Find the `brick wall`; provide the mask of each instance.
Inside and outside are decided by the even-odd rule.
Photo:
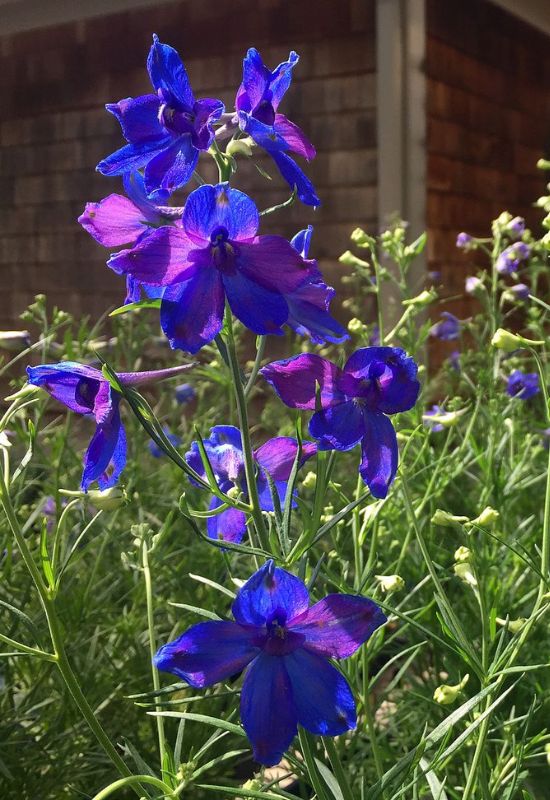
[[[427,225],[429,234],[428,257],[429,269],[441,271],[448,296],[464,293],[464,277],[472,272],[472,255],[460,253],[455,246],[456,235],[461,229],[476,235],[489,235],[490,222],[502,209],[526,217],[532,226],[540,224],[540,214],[531,207],[534,200],[543,193],[545,178],[535,167],[538,158],[548,154],[550,145],[550,42],[548,37],[485,0],[462,0],[456,3],[427,0]],[[449,304],[449,309],[462,318],[473,312],[473,301],[464,297]]]
[[[316,211],[298,204],[264,225],[289,236],[311,221],[316,227],[313,253],[332,280],[338,270],[337,257],[348,245],[349,232],[357,225],[374,225],[376,202],[374,31],[374,0],[261,0],[211,4],[198,0],[181,0],[151,9],[141,9],[0,38],[0,282],[0,327],[11,326],[36,292],[45,292],[51,301],[78,315],[89,312],[94,320],[110,305],[121,304],[124,282],[105,267],[105,252],[75,222],[86,201],[96,200],[119,188],[119,182],[94,173],[96,162],[123,143],[118,124],[103,108],[104,103],[150,91],[144,64],[153,31],[181,52],[197,96],[218,96],[231,108],[240,79],[242,58],[248,46],[255,45],[272,67],[295,49],[302,57],[282,111],[302,126],[318,149],[318,157],[307,169],[324,204]],[[238,185],[255,196],[261,208],[274,204],[289,195],[267,159],[262,163],[274,178],[269,184],[248,163],[241,171]]]

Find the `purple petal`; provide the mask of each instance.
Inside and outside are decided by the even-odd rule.
[[[370,599],[354,595],[340,594],[330,594],[312,606],[299,617],[290,621],[289,626],[296,633],[305,636],[303,647],[327,658],[346,658],[353,654],[363,643],[369,639],[373,632],[387,621],[381,609]]]
[[[298,232],[291,240],[291,244],[304,259],[308,257],[313,231],[313,226],[308,224],[308,227]]]
[[[131,143],[137,143],[154,138],[159,138],[165,136],[166,132],[160,124],[158,117],[160,105],[159,97],[155,93],[134,98],[127,98],[115,103],[106,105],[106,109],[116,117],[121,126],[122,132],[127,141]]]
[[[202,439],[212,469],[219,483],[230,486],[239,484],[244,474],[244,461],[241,434],[239,430],[233,426],[215,426],[211,429],[209,438]],[[197,442],[193,442],[190,450],[186,454],[186,459],[188,463],[199,475],[204,476],[205,472]]]
[[[304,204],[316,207],[320,206],[321,202],[316,194],[314,186],[304,173],[298,166],[286,153],[268,150],[271,156],[275,162],[282,176],[292,189],[296,188],[298,197]]]
[[[331,362],[317,355],[305,353],[286,360],[272,362],[261,369],[260,373],[271,384],[282,401],[291,408],[296,408],[314,410],[316,406],[317,384],[319,389],[321,407],[326,408],[345,401],[347,397],[341,387],[344,382],[344,376],[342,370]]]
[[[175,49],[159,41],[158,36],[154,35],[152,44],[147,61],[147,67],[151,82],[155,89],[160,92],[166,102],[174,101],[181,106],[181,110],[192,111],[195,100],[186,71],[179,55]]]
[[[396,435],[390,419],[381,413],[365,413],[364,417],[365,423],[365,434],[362,444],[362,458],[359,470],[361,476],[374,497],[382,499],[386,497],[389,487],[393,480],[397,469],[398,461],[398,451]]]
[[[114,247],[134,243],[143,232],[150,230],[143,213],[131,200],[121,195],[112,194],[98,203],[87,203],[84,212],[78,219],[83,228],[97,241],[105,247]]]
[[[213,128],[213,124],[218,121],[225,109],[224,105],[220,100],[207,98],[196,101],[194,108],[194,121],[193,142],[194,146],[200,150],[208,150],[214,139],[215,133]]]
[[[126,386],[136,386],[158,382],[167,379],[178,376],[182,373],[192,368],[194,364],[185,364],[174,367],[158,370],[126,373],[124,372],[116,373],[119,381]]]
[[[268,441],[254,452],[255,459],[260,466],[269,473],[274,481],[288,481],[298,452],[298,445],[297,440],[290,437],[276,437]],[[317,446],[311,442],[303,442],[300,463],[300,467],[317,452]]]
[[[341,343],[349,338],[349,334],[330,314],[328,310],[331,301],[336,291],[322,281],[312,281],[306,283],[290,294],[285,295],[289,310],[287,324],[291,327],[300,335],[309,336],[315,344],[324,344],[328,341],[335,343]]]
[[[143,167],[157,154],[169,147],[172,141],[172,136],[163,136],[156,139],[147,140],[140,143],[126,145],[105,158],[97,165],[96,170],[102,174],[107,176],[118,175],[137,170]]]
[[[278,292],[284,294],[295,290],[309,279],[316,270],[314,262],[304,260],[285,238],[275,235],[259,236],[252,242],[240,242],[236,248],[235,263],[238,271],[270,291]]]
[[[238,113],[238,119],[241,130],[247,133],[258,145],[262,147],[272,155],[276,152],[284,152],[288,149],[288,145],[282,136],[273,128],[274,115],[272,111],[272,120],[265,121],[251,114],[242,111]]]
[[[153,231],[133,248],[120,251],[112,256],[107,263],[110,268],[118,274],[128,275],[142,282],[156,286],[167,286],[187,280],[197,273],[199,266],[197,259],[201,253],[181,229],[173,226],[164,226]],[[192,261],[191,253],[195,254]]]
[[[282,326],[287,321],[289,312],[287,303],[281,294],[270,291],[242,273],[231,274],[222,273],[223,283],[231,311],[246,327],[258,335],[283,335]]]
[[[258,51],[254,48],[250,48],[243,60],[243,80],[237,95],[236,106],[238,110],[250,111],[260,103],[269,84],[271,73],[265,66]]]
[[[168,339],[172,348],[195,353],[214,338],[222,329],[225,300],[221,278],[219,272],[208,265],[199,267],[188,280],[169,287],[164,293],[161,306],[161,327]]]
[[[297,722],[290,681],[282,658],[262,653],[249,665],[246,671],[241,694],[241,720],[246,733],[253,747],[254,759],[264,765],[271,766],[278,764],[297,732]]]
[[[300,579],[280,568],[274,566],[273,560],[269,560],[254,574],[240,590],[232,606],[232,611],[235,618],[240,624],[261,626],[277,612],[289,620],[307,610],[309,602],[309,596],[307,588]]]
[[[240,510],[233,508],[228,509],[213,517],[207,518],[207,533],[210,538],[217,540],[227,541],[237,543],[241,542],[247,530],[246,523],[246,515]],[[210,511],[222,505],[222,501],[217,497],[213,497],[209,506]]]
[[[360,393],[366,397],[369,408],[389,414],[405,411],[413,407],[418,397],[420,385],[417,379],[417,363],[401,349],[388,347],[368,347],[356,351],[348,360],[344,368],[344,372],[365,383],[365,389]]]
[[[300,648],[283,658],[292,688],[292,695],[299,724],[314,734],[336,736],[356,727],[356,715],[355,702],[348,683],[338,670],[322,657]]]
[[[259,225],[259,217],[257,209],[253,201],[243,192],[230,188],[227,183],[222,183],[215,186],[209,185],[201,186],[190,194],[185,207],[183,218],[183,225],[189,237],[198,243],[209,242],[211,234],[218,228],[225,228],[228,238],[232,240],[244,240],[254,238]]]
[[[108,418],[112,409],[109,391],[109,385],[99,370],[76,362],[67,361],[51,365],[42,365],[34,367],[27,367],[28,382],[42,388],[73,412],[86,415],[94,414],[97,422],[101,422]]]
[[[317,411],[311,418],[309,425],[309,431],[311,436],[318,440],[320,450],[333,449],[344,451],[350,450],[358,444],[364,436],[365,428],[363,409],[351,400]]]
[[[315,147],[307,138],[301,129],[282,114],[275,114],[274,130],[284,141],[288,150],[304,157],[309,161],[315,157],[316,153]]]
[[[263,470],[259,470],[257,477],[257,483],[259,502],[260,508],[264,511],[274,512],[275,508],[272,491],[271,487],[266,474]],[[280,507],[283,507],[286,496],[287,484],[287,480],[273,480],[273,489],[279,500]],[[292,507],[296,506],[294,499],[292,499]]]
[[[292,78],[292,71],[299,60],[299,56],[295,51],[291,51],[287,60],[279,64],[272,73],[270,84],[270,88],[272,96],[272,104],[275,109],[277,108],[290,85]]]
[[[82,490],[86,491],[91,483],[97,481],[102,491],[115,485],[126,463],[126,438],[125,431],[120,418],[120,413],[117,402],[110,420],[98,425],[83,459],[84,467],[81,483]]]
[[[258,638],[258,632],[254,629],[246,628],[229,621],[208,621],[193,626],[177,639],[162,646],[154,657],[154,664],[158,670],[172,673],[184,680],[194,687],[203,688],[227,679],[241,671],[257,654],[259,650],[255,642]]]
[[[193,146],[190,133],[179,137],[172,143],[148,161],[145,171],[145,186],[149,197],[156,197],[164,199],[175,190],[184,185],[189,181],[197,164],[199,154],[197,149]]]

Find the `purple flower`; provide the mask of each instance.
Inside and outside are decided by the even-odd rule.
[[[432,421],[429,419],[424,419],[427,417],[438,416],[445,413],[445,409],[435,403],[430,410],[425,411],[423,415],[424,425],[429,428],[434,432],[439,432],[443,430],[444,426],[440,422]]]
[[[472,244],[473,238],[471,235],[465,232],[460,232],[457,237],[456,244],[457,248],[465,249],[469,249],[470,245]]]
[[[283,334],[281,327],[288,321],[290,309],[286,298],[318,274],[315,262],[303,259],[286,239],[277,235],[257,236],[259,217],[255,203],[245,194],[222,183],[215,186],[203,185],[190,194],[183,213],[182,227],[164,226],[151,233],[131,250],[123,250],[111,257],[108,264],[114,271],[148,284],[167,287],[163,294],[161,309],[161,325],[172,346],[194,353],[211,340],[221,331],[226,298],[233,313],[247,327],[257,334]]]
[[[77,220],[91,236],[102,245],[109,248],[136,244],[144,240],[148,235],[161,226],[179,223],[184,209],[157,205],[148,199],[142,175],[138,171],[123,175],[123,184],[127,195],[112,194],[97,203],[87,203],[84,212]],[[137,281],[128,276],[125,303],[136,302],[141,299],[141,289],[150,298],[162,297],[163,289]]]
[[[117,481],[126,463],[126,434],[121,420],[119,406],[122,395],[113,389],[99,369],[67,360],[56,364],[27,367],[28,382],[41,388],[72,411],[94,419],[96,429],[83,459],[84,465],[81,486],[84,491],[96,480],[102,490],[112,487]],[[174,368],[148,372],[118,373],[117,378],[122,385],[132,387],[178,375],[192,365],[184,365]]]
[[[184,405],[192,402],[196,395],[195,389],[188,383],[184,383],[175,387],[174,394],[175,394],[176,402],[180,405]]]
[[[466,293],[470,294],[474,294],[481,289],[483,289],[483,283],[478,277],[474,276],[468,276],[465,281],[465,289]]]
[[[461,367],[460,358],[461,354],[459,350],[454,350],[448,358],[448,362],[450,366],[455,372],[460,373],[461,371]]]
[[[308,590],[301,580],[269,561],[246,582],[231,607],[235,621],[209,621],[194,625],[176,640],[161,647],[153,660],[158,669],[174,674],[196,688],[204,688],[225,680],[245,669],[240,706],[242,725],[252,745],[255,760],[269,767],[278,763],[296,735],[298,724],[313,734],[328,736],[339,735],[356,726],[356,708],[350,685],[329,659],[348,659],[387,619],[382,611],[370,598],[346,594],[330,594],[310,607]]]
[[[259,371],[273,387],[283,402],[291,408],[315,410],[320,406],[309,422],[309,433],[319,441],[319,449],[350,450],[361,442],[362,456],[359,472],[375,498],[384,498],[395,475],[398,462],[398,450],[395,432],[388,415],[411,409],[417,400],[420,387],[417,378],[417,365],[402,349],[387,347],[370,347],[359,349],[349,358],[343,369],[325,359],[313,354],[302,354],[286,360],[273,362]]]
[[[523,400],[527,400],[540,392],[538,373],[525,373],[520,370],[514,370],[508,378],[507,383],[506,390],[509,396]]]
[[[460,336],[461,324],[458,318],[449,312],[444,311],[441,314],[442,319],[431,327],[429,332],[431,336],[444,341],[456,340]]]
[[[154,441],[150,439],[148,446],[149,451],[153,457],[157,458],[161,458],[165,456],[165,451]],[[175,447],[179,446],[182,442],[181,437],[171,432],[168,427],[163,427],[163,431],[166,437],[171,444]]]
[[[507,232],[512,236],[516,238],[520,238],[525,231],[525,221],[522,217],[516,216],[510,221],[506,227]]]
[[[257,485],[261,508],[265,511],[274,511],[273,500],[266,472],[270,475],[281,503],[284,504],[287,485],[298,450],[298,444],[295,439],[288,437],[277,437],[269,440],[253,453],[257,471]],[[232,426],[216,426],[211,429],[209,438],[202,440],[219,487],[225,494],[234,486],[248,498],[241,434],[239,430]],[[219,514],[207,519],[207,533],[210,538],[240,543],[246,531],[246,515],[238,509],[229,508]],[[193,442],[190,450],[186,455],[187,462],[201,477],[206,475],[197,442]],[[316,453],[317,448],[315,444],[310,442],[303,442],[300,465]],[[223,503],[219,498],[213,497],[210,504],[210,511],[217,508]]]
[[[97,170],[105,175],[119,175],[145,167],[145,187],[149,198],[166,199],[173,191],[187,183],[196,166],[200,151],[208,150],[214,138],[213,124],[218,121],[224,110],[222,101],[211,99],[196,100],[180,57],[172,47],[159,42],[155,34],[147,62],[148,73],[155,93],[127,99],[105,106],[118,120],[128,144],[98,163]]]
[[[292,51],[288,60],[278,65],[274,71],[270,71],[264,64],[258,51],[251,47],[243,61],[243,80],[237,94],[235,103],[239,127],[251,136],[254,141],[265,149],[273,159],[282,176],[292,188],[296,188],[298,196],[303,203],[317,207],[320,202],[310,181],[287,153],[292,152],[304,156],[308,161],[315,157],[315,149],[305,136],[301,129],[277,111],[279,105],[291,82],[291,72],[299,59],[298,55]]]
[[[510,287],[509,291],[515,295],[517,299],[522,300],[526,300],[529,298],[530,290],[528,286],[522,283],[514,285]]]
[[[309,336],[314,343],[323,345],[328,341],[334,343],[341,343],[349,338],[349,333],[329,314],[329,307],[336,291],[324,283],[320,271],[316,269],[309,280],[297,289],[284,296],[290,310],[287,324],[300,335]],[[310,224],[307,229],[301,231],[292,238],[291,244],[305,260],[308,256],[313,228]]]
[[[499,256],[496,263],[496,270],[501,274],[508,275],[518,270],[522,261],[528,260],[530,253],[530,246],[522,242],[517,242],[505,248]]]

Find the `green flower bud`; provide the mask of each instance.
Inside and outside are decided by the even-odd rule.
[[[254,143],[250,136],[242,139],[233,139],[227,144],[226,151],[227,155],[232,156],[241,155],[247,157],[252,156]]]
[[[353,334],[357,334],[361,333],[365,331],[366,327],[358,318],[352,318],[349,322],[347,326],[349,332]]]
[[[459,694],[468,682],[469,678],[469,674],[466,674],[460,683],[456,685],[446,685],[444,684],[436,688],[433,695],[433,699],[440,705],[448,705],[453,703],[457,698]]]
[[[507,620],[500,618],[496,618],[496,622],[503,627],[507,627],[509,631],[513,634],[518,633],[524,626],[527,621],[527,618],[518,618],[514,620]]]
[[[469,518],[465,516],[461,516],[453,515],[448,512],[441,509],[437,509],[431,519],[431,523],[444,527],[454,527],[458,524],[460,526],[469,521]]]
[[[531,340],[505,330],[500,327],[495,333],[491,341],[492,346],[498,349],[504,350],[506,352],[511,352],[520,348],[539,346],[543,345],[545,341],[539,340]]]
[[[303,488],[309,490],[314,489],[316,485],[317,479],[316,473],[309,471],[304,478],[302,482]]]
[[[376,243],[375,239],[360,228],[356,228],[352,233],[350,238],[358,247],[365,248],[375,247]]]
[[[426,306],[433,302],[437,299],[438,295],[434,288],[428,290],[424,290],[419,294],[415,297],[401,302],[405,306],[412,306],[421,307]]]
[[[471,520],[469,524],[472,525],[477,525],[488,528],[493,527],[500,517],[499,512],[490,506],[487,506],[476,518]]]
[[[121,487],[116,486],[103,490],[91,490],[87,492],[60,489],[59,493],[65,496],[84,499],[89,501],[97,510],[111,511],[129,503],[125,490]]]
[[[339,258],[339,262],[347,266],[353,267],[357,267],[369,270],[370,268],[369,264],[363,260],[355,256],[352,252],[348,250],[343,253]]]
[[[456,575],[465,583],[473,587],[477,587],[477,581],[473,573],[471,565],[468,561],[458,562],[460,563],[455,564],[453,568]]]
[[[231,486],[227,492],[226,491],[226,495],[230,498],[235,500],[239,497],[241,493],[240,489],[236,486]]]
[[[467,411],[467,409],[460,409],[456,411],[443,411],[437,414],[433,414],[423,415],[423,419],[429,422],[441,424],[444,428],[449,428],[457,425],[460,419]]]
[[[377,579],[383,592],[393,592],[403,590],[405,583],[402,577],[396,574],[392,575],[375,575],[376,581]]]
[[[463,562],[468,561],[471,555],[470,549],[464,546],[460,546],[454,553],[454,558],[456,562]]]
[[[542,170],[550,170],[550,160],[549,160],[542,158],[538,159],[538,160],[536,164],[537,168],[541,169]]]

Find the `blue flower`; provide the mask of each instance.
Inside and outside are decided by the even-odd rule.
[[[154,440],[149,440],[148,448],[152,456],[156,458],[161,458],[165,456],[165,452]],[[171,444],[175,447],[179,446],[182,442],[181,437],[171,432],[168,427],[163,427],[163,431],[166,437]]]
[[[184,405],[192,402],[196,395],[195,389],[188,383],[184,383],[175,387],[174,394],[175,394],[176,402],[181,405]]]
[[[243,80],[237,94],[235,103],[239,127],[251,136],[254,141],[265,149],[273,159],[281,174],[292,189],[296,188],[298,196],[303,203],[314,206],[321,205],[313,185],[287,152],[293,152],[305,157],[308,161],[315,157],[315,149],[305,136],[301,129],[277,111],[279,105],[291,82],[291,73],[299,58],[295,52],[290,52],[288,60],[278,65],[272,72],[265,66],[258,51],[251,47],[243,61]]]
[[[173,47],[160,43],[156,34],[146,64],[155,93],[127,99],[105,106],[118,120],[128,144],[98,163],[97,170],[105,175],[119,175],[145,167],[145,187],[149,197],[166,200],[173,191],[187,183],[196,167],[200,151],[208,150],[214,138],[213,124],[218,121],[224,110],[222,101],[211,99],[196,100],[180,57]]]
[[[520,370],[514,370],[508,378],[506,390],[508,395],[523,400],[527,400],[540,392],[538,373],[525,373]]]
[[[286,298],[313,278],[317,280],[318,272],[315,262],[304,259],[286,239],[276,235],[258,236],[259,216],[255,203],[245,194],[222,183],[215,186],[203,185],[189,195],[183,214],[182,226],[163,226],[152,233],[130,250],[123,250],[111,257],[108,264],[114,271],[148,284],[165,287],[161,308],[161,325],[172,347],[195,353],[221,331],[226,298],[233,313],[244,325],[257,334],[283,334],[281,327],[289,320],[290,308]]]
[[[298,451],[298,444],[295,439],[288,437],[277,437],[269,440],[253,453],[257,471],[257,485],[261,509],[265,511],[274,511],[273,501],[267,474],[271,477],[281,503],[284,504],[288,480]],[[235,486],[248,500],[248,490],[246,479],[241,434],[239,430],[232,426],[216,426],[211,429],[209,438],[202,440],[219,487],[225,494]],[[207,519],[207,533],[210,538],[240,543],[246,531],[246,515],[238,509],[230,508]],[[206,475],[197,442],[193,442],[190,451],[185,455],[188,463],[202,478]],[[300,466],[316,452],[316,445],[310,442],[303,442]],[[223,504],[219,498],[213,497],[209,507],[211,511]]]
[[[234,621],[208,621],[193,626],[177,639],[161,647],[154,658],[154,664],[160,670],[174,674],[196,688],[208,687],[245,670],[240,706],[242,724],[252,745],[255,760],[269,767],[278,763],[296,735],[298,724],[316,735],[337,736],[356,726],[356,708],[350,685],[329,659],[348,659],[387,619],[382,611],[370,598],[346,594],[330,594],[310,607],[308,590],[301,580],[269,561],[248,580],[239,592],[232,606]]]
[[[84,468],[80,485],[85,492],[95,480],[102,491],[115,485],[126,463],[126,434],[121,420],[119,406],[122,395],[114,389],[98,369],[71,361],[26,368],[30,384],[40,387],[72,411],[93,419],[97,425],[83,460]],[[133,387],[178,375],[192,365],[184,365],[174,368],[155,371],[116,374],[121,385]]]
[[[449,312],[444,311],[441,314],[442,319],[431,327],[429,332],[432,337],[445,341],[455,340],[460,337],[461,325],[460,320],[455,316]]]
[[[362,458],[359,471],[374,497],[384,498],[397,471],[398,453],[396,434],[388,415],[411,409],[416,402],[420,387],[417,377],[417,364],[402,349],[388,347],[368,347],[357,350],[348,360],[342,370],[332,362],[313,354],[302,354],[283,361],[275,361],[259,370],[263,376],[273,387],[283,402],[291,408],[316,410],[309,423],[309,433],[318,441],[320,450],[333,449],[347,451],[362,443]]]
[[[528,245],[523,242],[517,242],[505,248],[499,256],[496,263],[496,270],[501,274],[508,275],[517,271],[520,267],[522,262],[528,259],[530,255],[531,249]]]

